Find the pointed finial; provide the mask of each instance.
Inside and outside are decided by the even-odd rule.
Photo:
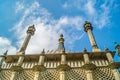
[[[6,53],[5,51],[4,56],[6,56],[8,52],[8,50],[6,50]]]
[[[42,54],[45,54],[45,50],[43,48]]]
[[[59,40],[58,39],[59,43],[57,50],[58,53],[62,53],[65,52],[64,41],[63,34],[61,34]]]
[[[86,52],[87,52],[87,49],[85,47],[83,51]]]
[[[105,48],[105,52],[108,52],[109,50],[106,46]]]

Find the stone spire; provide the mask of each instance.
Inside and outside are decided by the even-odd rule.
[[[28,44],[30,39],[33,34],[34,36],[35,29],[34,25],[30,26],[29,25],[27,32],[26,31],[27,35],[23,43],[21,49],[20,47],[20,51],[16,54],[24,54]]]
[[[59,39],[58,42],[59,40],[59,45],[57,51],[59,53],[63,53],[61,52],[65,51],[64,42],[63,34],[61,34]]]
[[[88,33],[89,38],[92,48],[93,52],[100,51],[100,50],[97,45],[93,34],[92,32],[93,28],[90,22],[86,21],[84,25],[84,31]]]

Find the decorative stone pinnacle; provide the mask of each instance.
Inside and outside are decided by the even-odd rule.
[[[27,32],[28,33],[32,35],[34,35],[34,33],[36,30],[34,26],[34,25],[30,26],[29,25]]]
[[[83,51],[86,52],[87,52],[87,49],[85,47]]]
[[[62,35],[61,33],[59,40],[60,43],[64,43],[63,33]]]
[[[45,54],[45,50],[43,48],[42,54]]]
[[[93,30],[93,28],[90,22],[86,21],[85,22],[84,27],[84,31],[87,32],[87,30],[90,30],[88,29]]]
[[[19,52],[17,53],[18,55],[25,54],[25,49],[26,51],[27,46],[32,35],[34,35],[35,29],[34,25],[30,26],[29,26],[27,31],[27,35],[23,43]]]
[[[8,50],[6,50],[6,53],[5,51],[4,56],[6,56],[8,52]]]
[[[59,53],[65,53],[64,41],[63,34],[61,34],[59,40],[58,39],[59,43],[57,51]]]
[[[105,51],[108,52],[109,50],[109,49],[105,47]]]

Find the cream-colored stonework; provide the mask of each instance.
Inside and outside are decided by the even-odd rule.
[[[28,54],[30,55],[25,54],[25,51],[27,47],[29,41],[31,37],[34,33],[35,32],[35,28],[34,26],[30,26],[27,31],[27,35],[23,44],[20,50],[20,51],[17,52],[17,55],[1,55],[0,58],[0,80],[120,80],[120,74],[118,70],[119,66],[120,68],[120,63],[118,62],[114,62],[114,58],[113,60],[114,54],[116,52],[105,50],[106,51],[101,51],[98,47],[92,32],[92,25],[88,22],[86,22],[84,26],[86,32],[88,32],[88,34],[91,44],[93,50],[92,52],[88,52],[86,49],[82,52],[67,52],[65,49],[64,44],[64,40],[63,35],[60,36],[58,48],[55,53],[50,52],[50,53],[44,51],[44,48],[42,52],[43,53],[35,54]]]

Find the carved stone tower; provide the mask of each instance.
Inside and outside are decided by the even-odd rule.
[[[34,36],[35,29],[34,25],[30,26],[29,25],[27,32],[26,31],[27,35],[24,41],[20,50],[17,54],[20,55],[24,54],[28,44],[30,39],[33,34]]]
[[[86,21],[84,25],[84,31],[88,33],[89,38],[92,48],[93,52],[95,52],[98,51],[96,52],[100,51],[100,50],[97,45],[93,34],[92,32],[93,28],[90,22]]]

